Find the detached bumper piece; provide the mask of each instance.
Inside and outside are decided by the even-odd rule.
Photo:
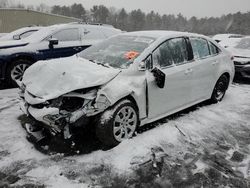
[[[46,138],[46,135],[45,135],[43,130],[41,129],[37,129],[37,127],[35,127],[30,124],[26,123],[25,126],[25,128],[28,134],[28,139],[33,142],[37,143]]]

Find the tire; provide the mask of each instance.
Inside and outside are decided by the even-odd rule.
[[[138,111],[134,103],[130,102],[132,101],[125,99],[119,102],[111,108],[102,113],[99,117],[97,122],[96,129],[96,135],[99,140],[106,146],[111,147],[113,147],[117,145],[123,141],[123,140],[131,138],[134,134],[139,123],[139,120]]]
[[[221,101],[223,100],[221,99],[223,99],[229,84],[229,80],[227,76],[226,75],[222,75],[218,80],[214,88],[210,101],[212,103],[217,103]]]
[[[7,71],[7,81],[9,85],[13,87],[17,87],[19,85],[16,83],[22,81],[23,75],[26,69],[33,64],[31,61],[23,59],[13,61]]]

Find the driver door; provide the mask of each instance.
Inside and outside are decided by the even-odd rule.
[[[148,118],[151,119],[158,118],[174,111],[187,105],[192,101],[191,94],[192,65],[192,61],[189,61],[188,48],[186,39],[181,37],[182,38],[177,38],[171,39],[165,42],[158,47],[152,54],[153,66],[158,68],[161,72],[165,74],[165,83],[163,88],[160,88],[157,86],[155,76],[148,70],[146,74],[148,86]]]

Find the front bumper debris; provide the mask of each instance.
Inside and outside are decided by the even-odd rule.
[[[80,113],[79,112],[80,110],[71,113],[67,112],[61,113],[58,108],[52,107],[45,107],[41,109],[37,109],[28,104],[23,101],[20,104],[20,106],[21,110],[29,117],[34,120],[38,122],[39,126],[41,126],[47,130],[48,130],[50,134],[55,136],[60,134],[64,136],[65,140],[71,138],[71,128],[75,127],[84,126],[88,123],[89,123],[89,118],[85,116],[84,111]],[[25,127],[25,128],[29,134],[32,134],[32,137],[37,137],[37,135],[33,135],[33,132],[28,129],[30,128]],[[72,122],[72,117],[76,121]],[[36,122],[35,124],[31,126],[36,126]]]
[[[25,126],[25,128],[28,134],[30,139],[34,142],[36,142],[36,143],[41,141],[42,140],[46,137],[45,134],[44,134],[42,129],[35,130],[35,128],[30,124],[26,123]]]

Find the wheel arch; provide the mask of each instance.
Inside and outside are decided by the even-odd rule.
[[[33,63],[37,61],[31,54],[17,54],[13,55],[9,60],[9,64],[8,62],[6,69],[7,70],[12,66],[13,62],[17,61],[18,60],[22,60],[20,59],[25,60],[27,60]]]

